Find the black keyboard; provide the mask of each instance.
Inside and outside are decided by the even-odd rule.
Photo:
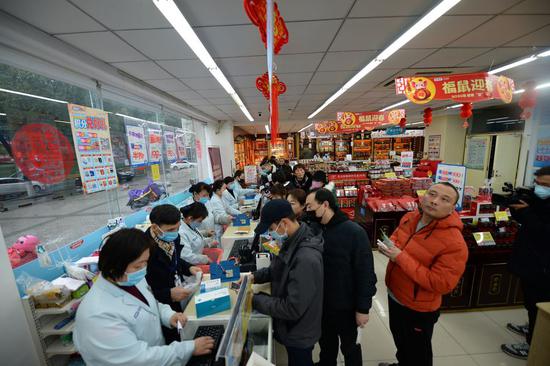
[[[200,356],[193,356],[186,365],[188,366],[220,366],[224,364],[222,359],[218,360],[218,362],[215,362],[215,359],[217,351],[224,333],[224,325],[214,325],[210,326],[199,326],[194,336],[194,339],[206,336],[214,338],[214,347],[211,354]]]
[[[240,239],[242,240],[235,240],[232,247],[230,252],[228,256],[228,258],[238,258],[239,256],[239,252],[242,246],[244,246],[248,245],[248,240]]]

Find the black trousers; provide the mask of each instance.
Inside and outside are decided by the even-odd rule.
[[[531,344],[532,337],[536,322],[537,314],[537,308],[536,304],[540,302],[546,302],[550,301],[550,280],[547,279],[531,280],[520,278],[524,299],[524,305],[528,313],[529,329],[526,339],[528,344]]]
[[[439,311],[431,312],[418,312],[403,306],[398,303],[390,297],[388,297],[390,327],[397,350],[396,357],[400,366],[432,366],[433,362],[433,355],[431,342],[434,326],[438,319],[439,315]]]
[[[312,355],[313,347],[305,348],[300,348],[285,346],[288,357],[288,366],[313,366],[313,359]]]
[[[320,360],[319,365],[324,366],[335,366],[337,362],[339,340],[341,352],[344,356],[346,366],[358,366],[362,365],[361,346],[356,344],[357,334],[357,326],[355,316],[355,311],[336,311],[324,310],[322,320],[322,333],[319,341],[320,349]]]

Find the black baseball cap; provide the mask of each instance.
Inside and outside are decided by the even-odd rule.
[[[260,221],[255,230],[255,234],[263,234],[268,231],[269,227],[274,223],[280,221],[281,219],[290,217],[293,213],[292,207],[288,201],[282,199],[270,200],[261,211]]]

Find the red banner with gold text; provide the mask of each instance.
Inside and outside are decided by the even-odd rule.
[[[513,80],[503,76],[491,75],[487,73],[472,73],[470,74],[462,74],[442,76],[420,76],[401,78],[395,79],[396,93],[398,96],[404,94],[410,101],[416,104],[425,104],[433,100],[450,100],[461,103],[472,102],[477,102],[492,99],[500,99],[506,103],[511,103],[514,89],[514,84]]]
[[[370,131],[377,127],[390,124],[394,125],[399,124],[400,120],[405,117],[405,109],[398,109],[384,112],[375,111],[369,112],[337,112],[337,121],[325,121],[314,124],[317,132],[322,134],[327,133],[352,133],[366,130]]]

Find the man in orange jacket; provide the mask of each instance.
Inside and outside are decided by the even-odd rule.
[[[420,211],[412,212],[405,215],[390,239],[379,245],[380,252],[390,259],[386,272],[386,284],[388,288],[390,327],[397,349],[396,357],[400,366],[432,366],[433,358],[431,342],[434,326],[438,319],[442,296],[452,291],[464,272],[468,254],[468,249],[461,233],[463,225],[455,209],[459,196],[458,191],[449,183],[437,183],[432,186],[421,200]],[[382,362],[379,366],[392,366]]]

